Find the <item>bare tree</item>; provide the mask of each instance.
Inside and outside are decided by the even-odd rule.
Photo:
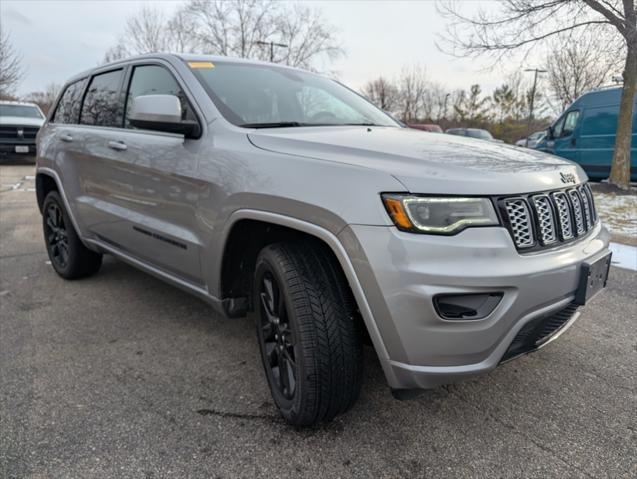
[[[384,111],[392,112],[397,108],[399,97],[399,92],[397,87],[390,81],[381,76],[376,79],[368,81],[362,90],[362,94],[366,96],[369,100]]]
[[[429,82],[423,96],[423,113],[426,118],[438,123],[445,118],[449,93],[439,84],[434,82]]]
[[[183,10],[178,10],[172,17],[168,17],[160,10],[154,7],[144,6],[135,14],[127,19],[124,30],[117,43],[106,51],[104,63],[135,55],[154,52],[183,52],[192,50],[192,36]]]
[[[289,6],[272,0],[191,0],[169,17],[160,10],[146,6],[127,20],[123,33],[116,44],[107,51],[104,61],[111,61],[131,55],[162,51],[185,52],[195,52],[266,60],[270,59],[270,49],[264,48],[263,43],[275,42],[286,46],[274,49],[272,61],[298,67],[311,69],[320,61],[328,62],[343,54],[333,27],[323,18],[321,12],[299,4]]]
[[[523,51],[526,56],[536,46],[563,33],[586,29],[594,35],[611,35],[624,43],[625,51],[623,78],[624,80],[614,154],[609,181],[621,188],[628,188],[630,177],[630,150],[634,99],[637,88],[637,11],[634,0],[503,0],[497,4],[495,13],[489,13],[482,9],[473,15],[466,15],[455,2],[443,1],[439,3],[440,12],[451,20],[441,46],[443,50],[453,54],[462,54],[472,56],[487,54],[498,60],[515,51]]]
[[[42,110],[46,114],[47,114],[61,90],[61,85],[56,83],[49,83],[46,87],[44,91],[39,91],[30,93],[24,96],[24,100],[36,103]]]
[[[0,98],[10,98],[21,80],[23,76],[23,71],[21,63],[21,58],[15,50],[10,42],[9,33],[3,29],[0,24]]]
[[[287,6],[271,0],[191,0],[186,7],[193,25],[192,33],[202,52],[230,56],[267,60],[292,66],[310,69],[320,61],[329,62],[343,54],[333,27],[324,19],[320,11],[298,4]],[[271,51],[264,43],[273,42],[283,45]]]
[[[257,42],[271,37],[276,32],[275,19],[279,6],[270,0],[232,0],[228,1],[216,0],[190,0],[185,9],[189,16],[192,28],[191,32],[197,43],[198,47],[202,52],[227,56],[237,56],[243,58],[266,58],[265,53]]]
[[[281,63],[300,68],[311,69],[320,61],[326,63],[334,60],[345,53],[340,46],[334,29],[324,18],[320,11],[300,4],[294,4],[291,10],[278,15],[275,22],[276,31],[274,35],[283,44],[288,46],[282,49]]]
[[[600,48],[600,44],[608,44],[602,39],[585,31],[575,38],[574,35],[559,34],[551,43],[545,67],[548,73],[548,82],[553,95],[560,103],[560,111],[564,109],[585,92],[601,86],[608,81],[614,72],[621,67],[617,65],[618,56],[614,55],[605,48]]]
[[[423,99],[427,86],[426,72],[423,67],[417,65],[410,67],[404,67],[398,81],[400,104],[400,109],[402,120],[407,123],[412,122],[418,119],[421,112]]]

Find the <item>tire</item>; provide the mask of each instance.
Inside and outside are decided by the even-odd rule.
[[[59,194],[55,191],[50,191],[44,200],[42,212],[44,238],[47,251],[51,264],[58,275],[65,279],[77,279],[89,276],[97,272],[101,266],[102,255],[92,251],[85,247],[76,232]]]
[[[355,403],[360,391],[362,376],[362,348],[360,322],[356,320],[357,308],[343,272],[333,256],[322,244],[305,243],[278,243],[265,247],[258,256],[255,271],[254,304],[257,311],[257,333],[263,364],[274,402],[287,422],[295,426],[308,426],[327,421],[346,411]]]

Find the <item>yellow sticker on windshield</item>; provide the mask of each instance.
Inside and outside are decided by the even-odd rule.
[[[214,68],[214,64],[211,62],[198,61],[194,61],[192,62],[188,62],[189,67],[195,69],[210,69]]]

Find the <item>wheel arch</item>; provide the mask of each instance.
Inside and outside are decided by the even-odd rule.
[[[245,282],[251,280],[255,259],[262,247],[285,238],[290,239],[307,239],[320,242],[331,252],[341,268],[350,287],[369,336],[384,369],[388,355],[361,285],[345,249],[336,234],[323,227],[295,218],[273,213],[256,210],[238,210],[228,220],[225,231],[218,272],[219,284],[219,294],[223,301],[225,312],[231,316],[240,316],[250,308],[250,304],[239,301],[240,296],[232,296],[237,293],[242,293],[245,300],[249,300],[252,285]],[[265,233],[265,238],[259,237],[259,233]],[[385,374],[392,374],[387,369]],[[245,275],[250,275],[247,281]]]
[[[51,174],[47,172],[37,171],[35,180],[36,190],[36,195],[38,207],[41,213],[43,208],[45,198],[50,191],[56,191],[60,192],[60,188],[55,177]]]
[[[83,244],[90,249],[94,249],[84,241],[82,233],[83,230],[80,228],[75,216],[72,208],[71,208],[60,178],[55,170],[45,167],[39,167],[36,171],[36,196],[40,212],[42,212],[42,207],[47,194],[53,190],[57,191],[62,199],[66,211],[71,220],[73,226]]]

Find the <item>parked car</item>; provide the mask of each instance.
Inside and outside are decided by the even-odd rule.
[[[591,178],[600,180],[608,178],[614,150],[622,87],[615,87],[596,90],[587,93],[578,98],[549,128],[545,138],[537,145],[538,149],[566,158],[579,164]],[[631,181],[637,181],[637,114],[633,118],[632,133],[631,158]],[[634,108],[637,113],[637,97]]]
[[[208,301],[218,311],[232,318],[254,313],[261,358],[274,402],[290,424],[307,425],[331,419],[354,405],[361,386],[363,338],[370,338],[388,383],[397,398],[495,369],[498,364],[542,347],[563,332],[579,316],[577,309],[604,287],[610,262],[609,235],[598,219],[585,173],[577,165],[550,155],[452,135],[427,135],[401,126],[362,97],[329,78],[279,65],[213,56],[156,54],[116,62],[76,75],[67,84],[38,137],[36,188],[46,246],[53,269],[64,279],[83,278],[99,271],[103,254],[110,254]]]
[[[450,128],[445,131],[445,133],[452,135],[462,136],[479,139],[501,143],[503,143],[503,141],[494,138],[489,131],[484,129],[470,128]]]
[[[9,154],[28,155],[35,157],[36,140],[36,136],[45,119],[45,116],[37,105],[32,103],[12,101],[0,101],[0,154],[5,155]]]
[[[408,124],[408,128],[416,129],[424,131],[439,133],[443,133],[443,129],[438,125],[434,124]]]
[[[527,138],[519,139],[514,145],[521,147],[533,148],[537,148],[537,145],[541,143],[544,138],[546,134],[546,130],[535,132],[528,136],[528,145],[527,142]]]

